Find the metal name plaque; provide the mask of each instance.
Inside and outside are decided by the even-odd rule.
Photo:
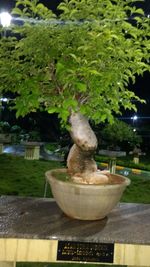
[[[83,242],[65,241],[58,241],[57,260],[66,261],[88,262],[96,262],[109,263],[113,263],[114,249],[114,244],[108,243],[91,243]]]

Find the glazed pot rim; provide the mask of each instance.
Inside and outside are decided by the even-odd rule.
[[[107,187],[112,188],[117,187],[126,186],[130,185],[131,181],[130,179],[122,175],[116,174],[111,174],[112,176],[116,176],[122,178],[124,181],[122,183],[110,184],[87,184],[77,183],[70,181],[63,181],[58,179],[54,176],[53,172],[58,172],[60,171],[64,173],[67,171],[67,168],[57,168],[59,169],[54,169],[46,171],[45,176],[46,176],[46,180],[48,181],[53,180],[57,181],[57,183],[62,184],[66,184],[68,186],[73,186],[83,188],[87,187],[87,188],[91,187],[96,188],[100,187],[101,188],[105,188]]]

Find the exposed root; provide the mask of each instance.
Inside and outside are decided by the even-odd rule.
[[[85,174],[78,173],[72,176],[72,181],[76,183],[87,184],[95,184],[93,185],[99,184],[103,185],[111,183],[110,182],[110,175],[107,171],[107,173],[100,172],[102,171],[96,171],[98,172],[84,173]]]

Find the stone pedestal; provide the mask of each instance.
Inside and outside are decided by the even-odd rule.
[[[4,153],[3,152],[3,143],[0,143],[0,154]]]
[[[0,266],[5,267],[15,267],[6,264],[13,264],[13,262],[55,262],[60,263],[65,262],[74,263],[85,262],[93,264],[109,264],[135,266],[150,266],[150,216],[150,204],[120,203],[107,217],[102,220],[96,221],[84,221],[74,220],[64,215],[58,207],[53,199],[14,197],[2,196],[0,200]],[[2,263],[6,265],[1,265]]]
[[[1,142],[5,144],[10,143],[11,143],[11,141],[12,135],[7,133],[0,133],[0,138]]]
[[[25,144],[24,142],[25,148],[25,159],[30,160],[39,160],[40,156],[40,149],[41,143],[37,142],[26,142]]]
[[[109,157],[110,158],[109,161],[108,168],[110,172],[110,173],[115,174],[116,172],[116,159],[117,157],[121,157],[126,156],[126,152],[125,151],[121,151],[105,150],[100,150],[99,153],[99,155],[104,155]]]
[[[116,158],[110,158],[108,166],[108,168],[111,174],[115,174],[116,172]]]

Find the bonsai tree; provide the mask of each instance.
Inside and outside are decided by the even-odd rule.
[[[88,121],[92,119],[95,123],[106,122],[112,123],[114,114],[121,114],[121,110],[126,109],[136,109],[134,100],[143,102],[134,92],[129,90],[129,83],[134,83],[137,75],[142,75],[145,71],[150,70],[149,62],[150,52],[149,38],[150,34],[149,22],[149,18],[145,17],[142,9],[137,8],[135,4],[136,0],[119,1],[115,0],[65,0],[60,3],[58,7],[59,15],[57,16],[37,0],[16,0],[16,5],[11,13],[17,17],[8,32],[0,41],[0,91],[12,91],[15,95],[15,107],[17,111],[17,116],[23,116],[28,113],[38,110],[45,110],[49,113],[57,113],[62,123],[69,131],[74,144],[70,150],[67,161],[68,171],[75,182],[94,183],[109,180],[98,172],[93,157],[94,152],[97,146],[97,139]]]
[[[136,146],[134,145],[139,144],[142,142],[142,138],[137,133],[133,131],[133,127],[132,127],[126,123],[117,119],[115,119],[113,124],[108,124],[102,129],[101,134],[102,138],[108,142],[108,144],[112,146],[113,147],[117,147],[115,146],[119,145],[124,142],[129,142],[131,146]]]

